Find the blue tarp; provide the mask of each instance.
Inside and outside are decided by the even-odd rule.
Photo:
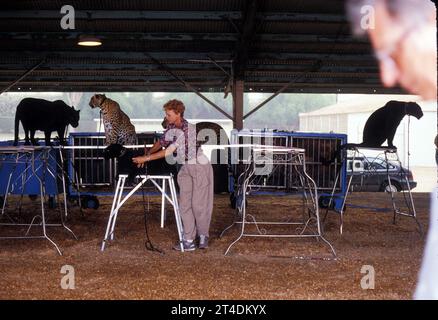
[[[12,194],[40,194],[40,179],[45,189],[46,194],[53,195],[58,193],[57,183],[57,179],[50,174],[49,170],[56,176],[58,171],[56,161],[57,150],[53,149],[48,151],[34,151],[35,159],[34,163],[35,173],[32,167],[32,158],[30,153],[19,153],[17,162],[17,154],[9,153],[0,153],[0,195],[5,195],[10,175],[12,173],[9,191]],[[12,141],[0,142],[1,146],[8,146],[12,145]],[[44,159],[48,156],[47,160]]]

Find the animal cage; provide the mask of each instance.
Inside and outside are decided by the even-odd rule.
[[[346,174],[346,168],[338,158],[334,163],[327,164],[323,164],[324,159],[330,159],[336,152],[341,145],[347,143],[347,135],[343,134],[321,133],[310,133],[264,130],[233,130],[231,134],[231,144],[254,144],[269,145],[301,148],[305,150],[305,156],[306,170],[309,175],[315,182],[319,192],[331,192],[339,172],[341,179],[337,180],[335,191],[337,193],[341,193],[345,190]],[[259,175],[254,177],[249,186],[253,190],[276,191],[290,191],[295,190],[299,187],[299,182],[298,178],[290,168],[290,166],[283,164],[277,164],[271,168],[269,173]],[[239,176],[242,170],[242,165],[245,160],[245,156],[241,152],[232,154],[232,172],[230,186],[234,184],[235,179]]]

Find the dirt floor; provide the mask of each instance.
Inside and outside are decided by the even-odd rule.
[[[64,229],[52,227],[48,233],[61,248],[64,256],[59,256],[47,240],[0,240],[0,299],[292,299],[412,299],[426,236],[421,236],[412,218],[400,217],[394,226],[389,195],[381,193],[355,193],[351,197],[345,216],[343,236],[339,235],[339,213],[329,212],[325,227],[325,236],[333,245],[337,253],[337,259],[333,259],[328,246],[314,238],[296,239],[242,238],[225,257],[225,249],[237,237],[239,228],[235,226],[219,239],[220,232],[234,220],[235,212],[229,206],[228,195],[216,195],[212,222],[210,248],[206,250],[182,253],[170,249],[177,240],[176,227],[172,213],[169,209],[165,229],[160,229],[160,197],[152,196],[146,199],[149,235],[153,245],[164,251],[164,254],[146,250],[145,244],[144,206],[141,195],[133,198],[121,210],[116,229],[116,238],[103,253],[100,248],[111,206],[112,197],[100,197],[101,205],[98,210],[86,209],[82,218],[78,206],[71,206],[69,225],[80,240],[75,240]],[[258,220],[291,217],[298,221],[302,214],[300,198],[289,196],[254,196],[249,199],[248,213],[254,214]],[[429,193],[415,193],[414,198],[419,220],[426,233],[428,223]],[[367,283],[363,277],[372,275],[362,266],[373,266],[375,273],[374,289],[362,290],[361,283]],[[61,269],[65,264],[74,267],[74,289],[62,289],[61,284],[67,284],[65,276],[73,276],[72,270]],[[38,203],[27,199],[22,208],[29,216],[38,211]],[[12,235],[25,230],[15,227],[0,226],[0,235]],[[389,209],[375,211],[367,206]],[[10,202],[9,213],[16,207]]]

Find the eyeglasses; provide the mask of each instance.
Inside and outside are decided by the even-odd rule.
[[[395,52],[399,50],[401,43],[419,26],[415,24],[413,24],[413,25],[406,29],[400,36],[392,45],[385,49],[381,50],[376,50],[374,51],[374,55],[378,61],[379,61],[386,64],[396,68],[397,64],[393,56]]]

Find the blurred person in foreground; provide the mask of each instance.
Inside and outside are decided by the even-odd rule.
[[[424,99],[437,99],[437,59],[436,36],[436,9],[434,3],[429,0],[347,0],[347,12],[351,21],[354,35],[363,35],[368,34],[380,67],[380,75],[383,86],[392,87],[398,84],[411,93],[419,95]]]
[[[426,100],[437,100],[437,63],[436,30],[436,8],[433,2],[429,0],[346,0],[346,11],[350,19],[354,35],[368,35],[380,68],[380,77],[384,86],[389,87],[399,85],[411,93],[419,95]],[[431,196],[430,223],[421,269],[414,298],[419,299],[438,299],[438,195],[436,187]]]

